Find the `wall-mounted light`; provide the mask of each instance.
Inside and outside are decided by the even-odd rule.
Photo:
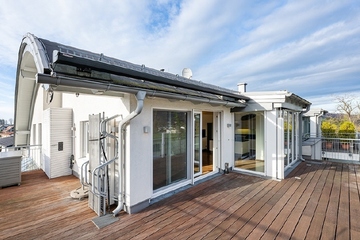
[[[228,122],[227,127],[230,128],[231,126],[230,122],[229,124]]]
[[[149,133],[150,131],[150,127],[148,126],[144,126],[143,129],[144,134],[145,133]]]

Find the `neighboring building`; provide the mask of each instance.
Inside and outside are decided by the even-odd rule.
[[[14,145],[14,136],[9,136],[11,137],[4,137],[0,138],[0,152],[6,151],[5,150],[6,148],[13,147]]]
[[[306,113],[304,114],[303,121],[303,133],[305,137],[321,137],[321,126],[322,120],[328,112],[329,111],[327,111],[323,109],[311,109]]]
[[[8,125],[0,125],[0,132],[2,132],[7,126]]]
[[[321,125],[323,117],[329,112],[322,109],[312,109],[303,115],[303,121],[303,145],[302,150],[303,154],[302,154],[305,159],[322,160],[322,145],[321,136],[322,138],[321,129]]]
[[[14,126],[12,125],[5,125],[1,127],[0,130],[0,137],[6,137],[13,136],[14,134]]]
[[[309,110],[310,102],[288,91],[251,93],[245,91],[245,85],[239,85],[239,92],[234,91],[190,79],[189,70],[185,68],[184,77],[149,68],[38,38],[31,34],[26,34],[20,46],[15,96],[15,146],[42,145],[43,161],[42,167],[49,178],[72,174],[82,177],[91,184],[91,192],[88,205],[100,215],[104,212],[105,198],[110,199],[110,203],[119,202],[115,213],[122,209],[130,213],[138,211],[149,205],[152,199],[228,169],[255,174],[276,179],[283,179],[286,170],[302,158],[301,150],[302,138],[301,121],[303,113]],[[87,166],[91,174],[84,174]]]

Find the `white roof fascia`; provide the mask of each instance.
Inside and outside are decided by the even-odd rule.
[[[35,81],[35,75],[38,73],[43,73],[45,69],[49,68],[49,60],[46,55],[44,47],[33,34],[27,33],[22,40],[19,52],[19,56],[17,70],[15,93],[15,132],[23,132],[19,135],[15,135],[14,146],[29,144],[30,139],[28,131],[30,131],[35,102],[39,86]],[[24,131],[27,136],[23,135]]]
[[[22,44],[25,43],[26,47],[23,52],[23,56],[26,52],[30,52],[33,56],[35,64],[37,69],[37,73],[44,73],[44,69],[49,67],[49,63],[50,63],[48,58],[46,55],[44,47],[41,44],[32,33],[27,33],[24,37]]]
[[[249,101],[251,102],[248,102],[246,107],[242,110],[245,111],[269,111],[273,110],[273,103],[271,102],[256,102],[252,100]]]
[[[315,116],[324,115],[327,113],[328,113],[328,111],[320,108],[315,108],[317,109],[312,109],[308,111],[308,112],[303,115],[309,117]]]
[[[286,103],[274,103],[273,106],[275,108],[279,108],[286,109],[298,112],[300,112],[304,110],[301,106],[293,105],[295,104],[288,103],[284,102]]]
[[[275,108],[284,108],[295,111],[303,111],[305,106],[311,105],[311,103],[295,94],[291,93],[287,91],[271,91],[267,92],[246,92],[242,94],[252,99],[248,101],[248,105],[251,105],[251,107],[247,107],[244,109],[260,109],[261,106],[266,110],[272,110]]]

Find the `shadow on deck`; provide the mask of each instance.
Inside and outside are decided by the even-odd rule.
[[[72,176],[62,177],[49,180],[41,170],[22,173],[22,185],[0,189],[0,225],[1,239],[31,239],[35,238],[52,239],[132,239],[231,239],[272,239],[276,237],[280,239],[323,239],[360,239],[360,204],[359,197],[360,175],[359,165],[341,163],[319,162],[302,162],[281,182],[235,173],[215,177],[151,205],[140,213],[129,215],[125,213],[120,214],[120,220],[99,230],[91,221],[97,215],[88,208],[86,200],[81,201],[69,198],[70,191],[80,186],[78,179]]]

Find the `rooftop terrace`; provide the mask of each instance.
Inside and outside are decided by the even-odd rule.
[[[98,230],[91,220],[98,216],[88,208],[86,200],[71,199],[69,195],[70,191],[80,186],[78,179],[72,176],[58,178],[49,180],[42,171],[23,172],[21,185],[0,189],[0,239],[30,239],[34,238],[51,239],[211,239],[346,239],[360,239],[360,205],[359,196],[360,174],[359,165],[327,162],[302,162],[281,182],[235,173],[218,176],[151,205],[140,213],[129,215],[125,213],[120,214],[119,221]]]

